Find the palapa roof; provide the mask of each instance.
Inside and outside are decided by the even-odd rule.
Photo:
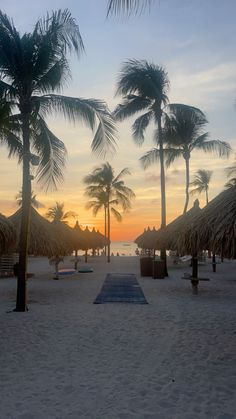
[[[181,241],[181,245],[187,249],[188,253],[200,251],[205,249],[209,249],[214,253],[223,255],[230,258],[235,257],[236,251],[236,186],[235,186],[224,191],[217,196],[206,206],[202,209],[200,214],[194,218],[194,222],[186,231]]]
[[[139,248],[146,249],[153,249],[157,250],[159,248],[157,243],[156,236],[157,231],[154,226],[153,228],[152,231],[148,225],[147,229],[144,229],[144,232],[133,241],[138,245]]]
[[[9,252],[16,242],[16,231],[12,223],[8,218],[1,214],[0,215],[0,255]]]
[[[159,229],[156,233],[156,239],[160,248],[163,247],[169,250],[177,250],[181,253],[186,253],[186,251],[183,247],[183,242],[182,244],[181,238],[186,230],[187,228],[191,226],[196,216],[200,214],[201,210],[199,206],[199,199],[195,200],[192,208],[184,214],[181,215],[174,220],[170,223],[163,229]]]
[[[63,236],[58,230],[54,224],[50,222],[39,214],[32,206],[31,209],[31,215],[29,237],[29,246],[28,253],[31,254],[51,257],[52,256],[69,254],[72,250],[71,251],[71,246],[66,237]],[[17,236],[15,251],[18,251],[20,230],[21,222],[22,210],[21,208],[8,218],[10,219],[16,230]]]
[[[200,201],[196,200],[193,207],[186,213],[181,215],[170,223],[164,228],[156,230],[154,227],[152,231],[149,227],[143,231],[145,232],[139,236],[135,239],[135,243],[137,243],[139,248],[160,250],[162,247],[171,250],[179,250],[179,239],[185,230],[187,226],[191,224],[196,214],[198,214],[201,210],[199,207],[199,202]]]

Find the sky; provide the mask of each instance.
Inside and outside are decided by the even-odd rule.
[[[211,139],[218,139],[229,142],[236,152],[236,28],[235,24],[236,0],[155,0],[150,12],[128,18],[112,16],[106,20],[107,0],[42,0],[38,2],[26,0],[1,0],[1,10],[13,19],[15,26],[22,33],[31,31],[37,19],[45,15],[47,11],[68,8],[78,24],[85,46],[85,53],[78,59],[74,55],[70,59],[72,78],[62,92],[68,96],[103,99],[112,111],[121,99],[115,96],[116,85],[122,63],[129,59],[144,59],[164,67],[168,73],[170,81],[169,103],[182,103],[199,107],[206,115],[209,123],[206,129],[210,134]],[[75,211],[77,216],[68,220],[73,227],[76,218],[83,228],[87,225],[103,231],[103,212],[99,213],[96,218],[85,207],[88,198],[84,194],[83,178],[95,168],[108,160],[117,175],[123,168],[128,167],[132,174],[124,179],[126,184],[137,194],[130,211],[124,214],[122,224],[112,219],[111,240],[133,240],[147,227],[160,226],[160,188],[159,165],[157,164],[144,171],[139,162],[140,157],[153,147],[152,130],[148,130],[143,147],[137,147],[132,139],[131,126],[134,119],[129,119],[117,125],[118,130],[117,149],[113,156],[108,156],[105,161],[92,154],[90,147],[93,135],[89,129],[80,124],[72,125],[56,114],[47,121],[50,128],[65,144],[68,152],[64,181],[55,192],[45,193],[34,181],[32,187],[38,199],[45,207],[38,210],[43,216],[56,201],[65,203],[65,211]],[[0,212],[8,216],[17,210],[15,197],[21,188],[22,178],[21,169],[16,160],[7,158],[7,151],[2,145],[0,157]],[[185,178],[184,161],[180,158],[166,172],[167,222],[171,221],[182,213],[185,199]],[[234,154],[227,160],[203,153],[194,152],[191,157],[190,168],[191,180],[198,169],[214,170],[209,192],[210,200],[223,190],[226,179],[225,168],[233,164]],[[204,195],[190,197],[190,207],[198,196],[201,207],[205,205]]]

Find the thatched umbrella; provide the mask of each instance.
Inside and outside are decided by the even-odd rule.
[[[83,249],[86,245],[85,238],[83,234],[83,231],[80,226],[78,221],[76,221],[74,228],[75,241],[74,242],[75,260],[74,258],[75,265],[74,267],[77,271],[78,259],[78,250]]]
[[[186,249],[183,245],[182,237],[187,227],[191,226],[196,216],[200,214],[201,210],[199,206],[199,200],[197,199],[194,203],[193,207],[188,211],[184,214],[181,215],[174,220],[170,223],[164,228],[157,231],[155,235],[155,239],[158,244],[159,248],[163,247],[169,250],[177,250],[179,253],[186,254]]]
[[[84,231],[83,229],[83,237],[84,241],[82,249],[83,250],[85,251],[85,262],[87,262],[88,250],[91,249],[92,249],[92,236],[90,230],[89,231],[88,227],[87,225]]]
[[[92,247],[93,255],[95,255],[96,250],[104,248],[105,244],[105,236],[100,233],[100,232],[95,230],[95,228],[93,228],[91,234],[91,243]]]
[[[61,234],[53,223],[51,223],[43,217],[33,208],[31,208],[30,232],[29,239],[29,254],[44,256],[50,257],[58,255],[65,255],[70,253],[71,247],[69,241]],[[15,227],[17,234],[17,238],[15,250],[18,251],[20,229],[21,221],[22,209],[20,208],[17,212],[10,216],[9,219]]]
[[[14,245],[16,241],[16,232],[14,227],[12,223],[8,218],[1,214],[0,215],[0,255],[1,255],[9,251]]]
[[[147,229],[144,229],[144,232],[133,241],[138,245],[139,248],[149,250],[157,250],[157,244],[155,238],[156,231],[155,226],[152,231],[148,225]]]
[[[194,218],[194,222],[190,227],[186,229],[185,233],[182,238],[181,243],[182,247],[186,248],[190,252],[196,252],[210,248],[214,254],[218,254],[230,258],[236,258],[236,185],[224,191],[214,198],[207,206],[202,209],[200,214]]]

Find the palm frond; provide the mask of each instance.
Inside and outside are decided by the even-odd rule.
[[[114,208],[112,206],[111,211],[111,212],[114,216],[118,222],[121,222],[122,221],[122,217],[119,211],[118,211]]]
[[[98,154],[104,155],[108,152],[115,152],[116,141],[115,138],[117,133],[114,120],[108,109],[104,101],[93,99],[88,99],[74,98],[52,94],[43,96],[40,100],[44,114],[53,112],[62,113],[64,117],[75,123],[75,122],[79,121],[83,122],[93,130],[95,129],[98,120],[98,127],[92,142],[92,151]]]
[[[183,150],[181,149],[168,147],[164,149],[164,154],[166,166],[167,168],[171,166],[177,158],[183,157]]]
[[[65,166],[66,153],[66,149],[64,143],[60,140],[50,131],[45,122],[42,118],[38,117],[34,122],[35,128],[33,146],[40,158],[40,161],[36,176],[37,181],[42,183],[46,190],[51,189],[57,189],[57,183],[63,181],[63,170]]]
[[[131,172],[129,168],[126,168],[122,169],[120,173],[114,178],[113,183],[114,184],[122,179],[123,177],[127,175],[131,175]]]
[[[134,123],[132,127],[132,131],[133,137],[137,145],[141,146],[143,144],[144,140],[144,135],[145,131],[149,124],[153,115],[152,111],[150,111],[146,113],[137,118]]]
[[[46,71],[42,71],[42,65],[40,66],[41,63],[38,63],[39,59],[34,66],[39,68],[38,74],[34,75],[35,84],[34,87],[34,92],[36,93],[45,94],[49,91],[60,91],[64,85],[67,80],[71,77],[70,71],[67,59],[63,57],[53,62],[51,66],[47,62],[43,64],[46,66]]]
[[[232,151],[232,149],[229,143],[223,141],[217,140],[211,140],[205,141],[204,135],[195,140],[194,147],[205,152],[208,152],[215,153],[220,157],[224,157],[228,158],[230,155]]]
[[[150,7],[153,1],[154,0],[109,0],[107,8],[107,17],[113,14],[117,16],[120,12],[121,13],[128,16],[132,13],[136,14],[140,12],[142,13],[145,9],[145,8]]]
[[[148,168],[153,164],[159,161],[160,157],[160,150],[157,148],[153,148],[147,152],[139,159],[142,167],[143,167],[145,171]]]
[[[205,189],[204,185],[201,185],[197,187],[196,188],[191,190],[190,193],[190,195],[198,194],[202,194],[201,193],[206,190]]]
[[[136,113],[146,109],[152,105],[152,103],[149,98],[133,95],[129,95],[123,99],[123,102],[116,107],[113,113],[114,118],[118,121],[123,121],[123,120],[132,116],[136,114]]]
[[[46,36],[48,44],[51,43],[54,47],[59,48],[64,55],[67,51],[71,52],[74,50],[79,56],[84,50],[84,46],[82,38],[80,32],[79,27],[76,23],[75,19],[71,15],[68,9],[62,10],[60,9],[51,13],[52,14],[47,13],[46,17],[43,18],[38,21],[35,28],[34,34],[38,34],[41,36]]]

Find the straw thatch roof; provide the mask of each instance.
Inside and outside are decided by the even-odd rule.
[[[156,250],[159,249],[156,237],[157,231],[155,228],[155,227],[151,230],[149,226],[148,227],[148,228],[143,230],[145,231],[133,241],[138,245],[139,248],[146,249]]]
[[[1,214],[0,215],[0,255],[9,252],[16,242],[16,232],[14,226],[8,218]]]
[[[82,249],[82,250],[86,247],[85,238],[83,232],[83,231],[80,226],[77,220],[76,223],[74,227],[74,241],[75,239],[74,246],[75,244],[74,250],[77,250],[75,251]]]
[[[92,248],[95,249],[102,249],[105,245],[105,236],[99,232],[99,230],[96,231],[95,228],[93,228],[91,234]]]
[[[59,232],[58,228],[43,217],[33,208],[31,208],[30,232],[29,233],[29,247],[28,251],[30,255],[31,254],[51,257],[52,256],[69,254],[73,249],[71,251],[71,245],[68,239],[63,234]],[[21,223],[22,209],[20,208],[17,212],[10,216],[9,219],[15,227],[17,234],[17,238],[15,251],[18,251],[20,229]]]
[[[187,226],[191,224],[195,216],[201,212],[201,210],[199,207],[199,202],[200,201],[196,200],[193,207],[189,211],[175,219],[164,228],[156,231],[154,227],[152,231],[148,226],[142,234],[135,239],[135,243],[137,243],[138,247],[145,249],[149,249],[160,250],[161,248],[165,248],[169,250],[180,250],[180,244],[179,240],[181,236],[185,230]]]
[[[156,239],[159,245],[159,249],[162,247],[171,250],[176,250],[182,253],[186,253],[186,250],[183,245],[181,238],[186,230],[187,228],[191,226],[196,216],[200,214],[201,210],[199,206],[199,200],[197,199],[194,203],[193,207],[188,211],[184,214],[181,215],[174,220],[170,223],[163,229],[159,229],[156,233]]]
[[[200,214],[194,218],[194,223],[188,228],[183,236],[181,245],[187,249],[188,249],[188,253],[200,251],[206,249],[210,249],[213,253],[220,254],[230,258],[235,257],[236,251],[236,186],[233,187],[222,192],[210,202],[207,206],[202,209]]]

